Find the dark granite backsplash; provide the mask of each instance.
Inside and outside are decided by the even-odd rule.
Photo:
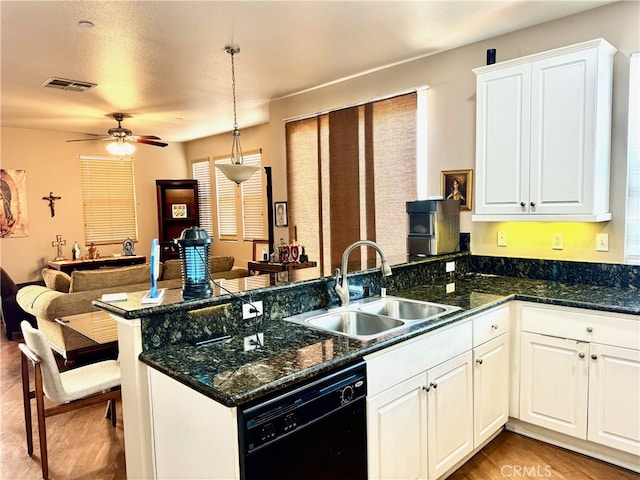
[[[609,264],[569,261],[483,256],[474,255],[470,256],[470,270],[481,273],[493,274],[502,276],[543,280],[553,280],[553,270],[555,264],[557,271],[557,281],[561,283],[593,285],[612,287],[632,288],[636,289],[640,288],[640,265]]]
[[[187,342],[219,332],[227,333],[234,336],[250,334],[256,327],[252,320],[242,321],[242,301],[235,299],[228,295],[223,295],[218,302],[213,298],[211,304],[201,308],[188,311],[177,310],[170,313],[164,312],[142,318],[143,350],[164,347],[173,344]],[[432,257],[426,260],[392,267],[392,276],[383,278],[379,268],[372,269],[349,275],[349,286],[352,300],[380,294],[381,288],[386,288],[389,294],[418,285],[428,285],[445,280],[445,262],[456,261],[456,274],[460,275],[469,271],[469,253],[458,253]],[[307,311],[338,305],[338,299],[333,289],[335,282],[333,276],[271,288],[266,288],[244,292],[239,295],[248,301],[263,301],[263,316],[261,321],[267,322],[272,318],[280,319]]]

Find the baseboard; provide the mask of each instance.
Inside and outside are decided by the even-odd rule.
[[[510,417],[506,425],[506,429],[515,433],[532,438],[609,463],[613,464],[640,474],[640,457],[605,446],[563,434],[541,427],[524,422]]]

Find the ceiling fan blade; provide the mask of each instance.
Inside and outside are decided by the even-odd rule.
[[[136,135],[132,138],[138,139],[157,140],[161,140],[161,138],[156,136],[144,135]]]
[[[96,135],[97,138],[76,139],[74,139],[65,141],[68,142],[74,142],[93,141],[97,141],[108,140],[112,138],[109,136],[100,136]]]
[[[159,142],[142,138],[138,138],[135,142],[145,144],[162,147],[166,147],[168,144],[163,142]]]

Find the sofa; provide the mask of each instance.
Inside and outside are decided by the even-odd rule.
[[[34,316],[23,311],[17,302],[16,297],[19,288],[4,268],[0,267],[0,285],[1,295],[0,314],[4,326],[7,339],[12,340],[14,333],[20,331],[20,322],[25,319],[34,326],[36,325],[36,320]]]
[[[74,361],[76,356],[84,350],[88,351],[95,347],[96,343],[77,332],[54,320],[58,318],[93,311],[92,301],[101,298],[104,293],[132,292],[148,290],[150,285],[150,264],[95,270],[73,271],[71,275],[52,269],[43,269],[42,274],[46,286],[30,285],[19,289],[16,296],[17,302],[24,311],[35,316],[38,327],[47,338],[53,350],[66,359]],[[230,279],[243,277],[248,275],[247,269],[233,267],[235,257],[219,256],[212,256],[210,266],[211,277],[215,279]],[[181,288],[181,260],[173,259],[160,264],[158,288]]]

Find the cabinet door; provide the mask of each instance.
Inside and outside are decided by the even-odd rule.
[[[424,388],[427,374],[420,374],[377,395],[367,398],[368,477],[372,479],[427,479],[426,460],[426,398]]]
[[[427,374],[427,420],[428,478],[433,479],[439,478],[451,468],[473,449],[473,407],[472,352],[470,351],[429,370]]]
[[[506,333],[474,349],[473,353],[474,365],[474,448],[476,448],[507,422],[509,413],[509,334]]]
[[[520,214],[528,212],[529,180],[530,90],[530,65],[517,65],[512,67],[481,74],[477,77],[476,146],[476,205],[475,210],[477,214]]]
[[[640,456],[640,351],[598,344],[593,343],[590,347],[589,390],[589,407],[588,440],[605,445]]]
[[[531,86],[531,136],[530,191],[531,213],[538,214],[587,214],[594,212],[594,187],[597,174],[608,176],[608,171],[595,171],[596,100],[597,60],[597,49],[591,49],[565,54],[532,63]],[[601,116],[607,112],[598,112]]]
[[[521,379],[520,402],[520,420],[544,427],[586,440],[588,372],[589,365],[588,361],[589,343],[524,332],[521,335]]]

